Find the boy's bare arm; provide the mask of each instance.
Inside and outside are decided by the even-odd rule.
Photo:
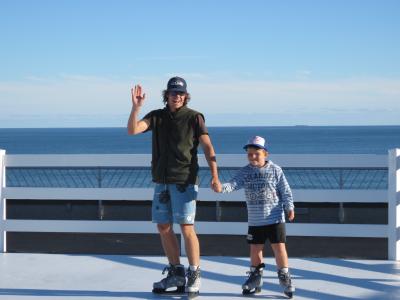
[[[207,161],[210,169],[212,178],[211,183],[211,188],[216,192],[220,192],[222,189],[221,184],[218,177],[218,172],[216,158],[215,152],[211,142],[210,137],[206,134],[202,134],[199,138],[200,143],[202,147]]]
[[[137,134],[144,132],[149,126],[149,124],[147,120],[139,120],[138,122],[138,116],[140,109],[144,102],[146,95],[147,94],[142,93],[142,89],[140,85],[135,85],[131,90],[132,104],[132,108],[129,119],[128,120],[127,128],[128,130],[128,134],[134,135]]]

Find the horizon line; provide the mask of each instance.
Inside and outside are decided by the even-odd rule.
[[[400,127],[400,124],[392,125],[394,124],[372,125],[367,125],[363,124],[351,125],[306,125],[299,124],[297,125],[211,125],[206,128],[242,128],[265,127],[269,128],[274,127]],[[63,127],[0,127],[0,131],[2,129],[84,129],[82,128],[89,129],[93,129],[116,128],[126,128],[126,126],[69,126]]]

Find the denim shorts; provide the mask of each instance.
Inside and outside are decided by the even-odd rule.
[[[198,185],[161,184],[156,184],[154,191],[152,206],[152,222],[160,224],[174,223],[181,224],[194,224],[196,211],[196,202],[198,191]]]

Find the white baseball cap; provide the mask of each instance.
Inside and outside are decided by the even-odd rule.
[[[259,136],[254,136],[249,139],[247,143],[243,148],[246,150],[247,150],[247,148],[251,146],[254,147],[268,151],[266,147],[266,143],[265,139]]]

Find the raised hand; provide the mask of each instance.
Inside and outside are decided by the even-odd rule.
[[[146,95],[144,92],[142,95],[142,87],[139,85],[135,85],[134,88],[131,89],[132,103],[135,108],[139,108],[143,105]]]

